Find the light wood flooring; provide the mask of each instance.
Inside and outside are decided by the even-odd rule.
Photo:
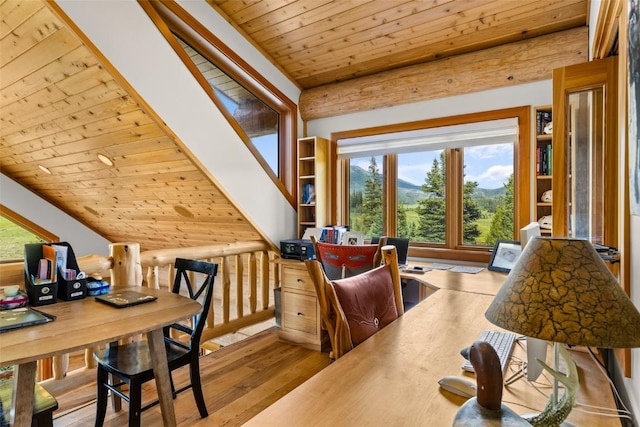
[[[221,348],[201,358],[201,375],[209,416],[204,419],[200,419],[191,390],[183,391],[174,401],[178,426],[239,426],[322,369],[329,364],[328,353],[321,353],[279,341],[276,328],[272,327],[240,341]],[[60,407],[54,414],[54,427],[93,425],[95,420],[95,370],[82,369],[55,383],[45,383],[45,387],[57,398]],[[128,405],[123,401],[123,410],[115,414],[109,403],[105,426],[122,426],[127,424]],[[142,413],[142,426],[162,426],[162,420],[159,405]],[[188,381],[188,367],[173,372],[177,388]],[[155,384],[149,381],[143,390],[143,400],[155,398]]]

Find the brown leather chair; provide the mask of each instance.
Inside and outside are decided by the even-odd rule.
[[[331,358],[337,359],[404,313],[400,279],[396,248],[390,245],[381,247],[383,265],[354,276],[331,281],[326,275],[320,262],[316,260],[306,260],[305,263],[314,284],[318,297],[323,324],[328,333],[332,348]]]

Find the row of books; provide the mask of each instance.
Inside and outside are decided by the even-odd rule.
[[[552,146],[553,145],[549,144],[544,147],[538,147],[536,151],[536,174],[545,176],[546,175],[552,175]]]
[[[38,268],[36,275],[32,275],[32,282],[36,285],[48,284],[58,282],[58,269],[66,281],[75,280],[76,276],[76,269],[67,269],[67,254],[68,248],[64,245],[42,245],[42,257],[39,261]]]
[[[545,134],[544,129],[546,125],[552,122],[552,113],[549,111],[536,111],[536,135],[541,135]]]
[[[342,244],[343,238],[345,234],[348,230],[346,226],[339,226],[331,226],[323,227],[321,233],[319,241],[328,243],[337,244]]]

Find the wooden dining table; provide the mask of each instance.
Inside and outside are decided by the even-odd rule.
[[[11,425],[17,427],[30,426],[32,417],[37,360],[43,359],[109,343],[140,334],[146,334],[150,346],[154,373],[162,414],[164,426],[176,426],[176,420],[162,327],[190,317],[200,312],[203,308],[199,303],[188,298],[163,290],[146,288],[129,288],[158,297],[155,301],[124,308],[116,308],[97,301],[92,297],[71,301],[63,301],[53,304],[34,308],[45,313],[55,316],[55,320],[49,323],[22,328],[0,334],[0,367],[15,365],[13,376],[14,385],[13,389]]]

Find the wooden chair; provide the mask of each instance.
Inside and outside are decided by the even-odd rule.
[[[375,268],[381,264],[381,254],[380,249],[385,244],[385,240],[381,238],[377,245],[343,245],[320,242],[313,236],[310,237],[313,244],[316,259],[320,261],[327,277],[331,280],[339,279],[353,276]]]
[[[191,299],[199,301],[203,307],[202,313],[194,318],[190,325],[179,323],[164,328],[165,342],[170,372],[180,367],[189,365],[190,373],[190,383],[176,391],[172,382],[173,396],[191,387],[201,418],[207,417],[208,413],[202,392],[199,368],[200,339],[212,301],[214,279],[217,272],[217,264],[177,258],[175,263],[176,275],[172,289],[172,293],[180,293],[181,287]],[[129,402],[129,426],[139,426],[141,412],[157,404],[157,400],[141,408],[142,395],[142,384],[154,378],[150,353],[147,340],[119,345],[110,345],[107,349],[93,354],[98,363],[97,376],[98,389],[97,396],[96,426],[103,425],[106,413],[107,395],[109,390],[119,399],[123,399]],[[190,277],[191,273],[200,273],[206,275],[201,285],[192,284]],[[128,385],[129,391],[128,397],[123,391],[123,385]],[[114,405],[115,411],[119,410],[119,400]],[[119,383],[109,383],[110,376]]]
[[[332,281],[328,279],[320,262],[316,260],[306,260],[305,263],[317,293],[323,325],[329,336],[332,349],[331,357],[337,359],[395,319],[404,314],[400,275],[398,265],[396,247],[388,245],[381,248],[383,265],[355,276]]]
[[[43,387],[36,382],[34,392],[34,399],[31,427],[53,427],[53,412],[58,409],[58,401]],[[9,416],[12,404],[13,382],[12,380],[2,382],[0,386],[0,426],[9,426]]]

